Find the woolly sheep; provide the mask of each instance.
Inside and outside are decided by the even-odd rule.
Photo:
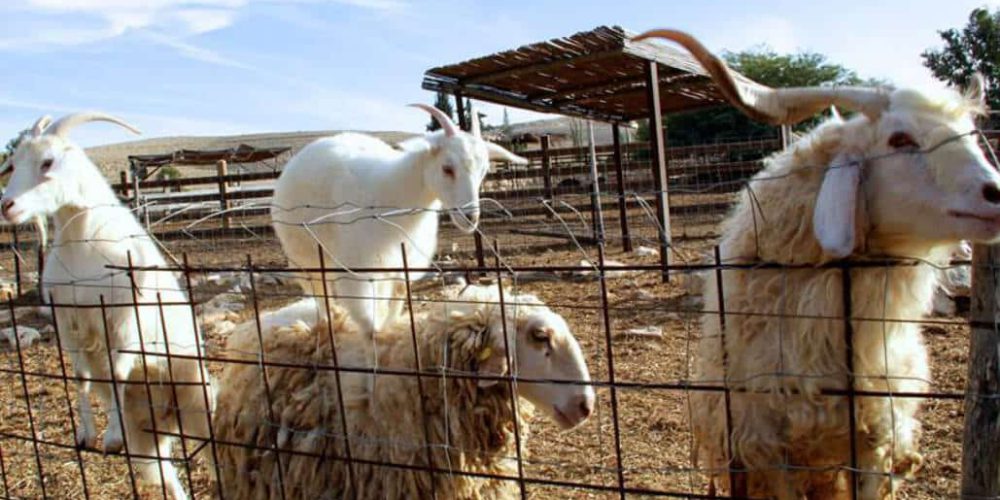
[[[126,441],[142,479],[158,484],[162,476],[175,499],[187,497],[169,460],[158,461],[157,457],[169,458],[173,437],[156,436],[145,429],[176,433],[181,425],[186,435],[205,436],[209,427],[204,384],[210,380],[197,361],[150,356],[143,361],[140,355],[120,351],[145,349],[146,353],[197,354],[201,340],[188,305],[164,305],[160,314],[158,299],[167,304],[183,304],[188,299],[172,273],[139,270],[134,273],[135,288],[127,273],[106,269],[106,265],[126,266],[130,255],[134,266],[166,266],[154,242],[127,208],[122,206],[97,167],[65,136],[74,126],[93,121],[111,122],[137,133],[135,129],[119,119],[100,113],[79,113],[66,116],[49,126],[47,117],[39,120],[18,146],[2,170],[12,174],[0,204],[4,220],[17,224],[51,214],[55,227],[54,238],[45,263],[41,286],[56,304],[56,320],[62,346],[69,353],[76,375],[90,380],[81,381],[78,404],[79,423],[76,444],[93,448],[98,437],[88,395],[94,389],[108,412],[108,427],[103,444],[105,452],[119,451]],[[133,384],[93,383],[92,379],[125,381]],[[98,306],[103,299],[108,306],[104,316]],[[148,375],[151,401],[143,383]],[[188,385],[173,386],[170,380]]]
[[[916,260],[916,265],[857,267],[850,270],[852,317],[918,320],[928,313],[939,273],[931,263],[943,263],[961,239],[990,243],[1000,236],[1000,178],[979,148],[973,118],[983,110],[982,81],[976,77],[966,97],[950,90],[827,88],[770,89],[730,72],[726,65],[686,33],[658,29],[636,38],[661,37],[678,42],[695,56],[734,106],[753,118],[774,124],[798,122],[832,105],[860,112],[846,121],[830,119],[772,158],[741,194],[739,202],[722,226],[721,254],[725,264],[771,263],[808,266],[796,269],[724,270],[725,329],[720,328],[719,300],[714,272],[704,286],[706,312],[693,370],[696,382],[739,389],[730,394],[732,432],[727,436],[723,394],[697,391],[690,396],[698,462],[721,476],[727,467],[727,437],[735,456],[746,468],[750,497],[822,498],[849,494],[850,444],[847,397],[820,394],[848,389],[841,269],[814,267],[839,259],[861,261],[887,257]],[[910,478],[923,462],[918,446],[920,398],[857,397],[855,405],[859,498],[893,497],[903,478]],[[928,353],[918,325],[911,322],[853,321],[853,383],[856,390],[921,393],[929,389]]]
[[[281,497],[280,484],[286,498],[430,498],[433,489],[440,498],[511,498],[517,495],[516,481],[486,479],[447,472],[435,474],[433,488],[425,471],[354,463],[352,484],[347,477],[347,464],[340,458],[320,460],[319,456],[345,457],[335,371],[298,368],[267,368],[271,405],[262,383],[259,364],[229,364],[222,375],[215,423],[223,491],[234,498],[260,499]],[[513,414],[508,383],[431,375],[423,380],[426,416],[435,469],[516,477],[514,429],[515,418],[524,442],[529,432],[523,416],[530,408],[525,399],[565,429],[579,425],[592,413],[595,397],[582,352],[564,320],[531,295],[509,295],[504,309],[514,374],[521,378],[578,381],[585,385],[517,382],[521,414]],[[342,372],[342,388],[352,459],[405,465],[427,465],[424,430],[416,376],[378,374],[374,392],[368,391],[370,373]],[[416,317],[417,340],[422,368],[442,373],[500,375],[507,373],[506,352],[497,288],[470,286],[456,300],[474,303],[439,304]],[[267,362],[331,365],[330,337],[335,339],[340,367],[371,368],[372,341],[336,312],[332,336],[325,321],[308,325],[317,312],[301,301],[288,307],[304,314],[305,320],[284,327],[291,315],[285,310],[261,318],[274,328],[264,332],[262,353],[255,328],[241,329],[228,340],[228,353],[253,362],[263,355]],[[380,370],[412,370],[416,367],[409,323],[400,321],[379,332],[378,353]],[[277,469],[275,444],[280,455],[281,473]],[[312,455],[290,455],[282,449]]]
[[[444,113],[430,106],[414,105],[430,113],[443,130],[405,141],[395,148],[372,136],[354,133],[345,133],[315,141],[304,148],[288,162],[276,184],[271,212],[274,229],[291,266],[319,268],[319,245],[323,248],[325,265],[329,267],[370,268],[379,267],[402,268],[401,243],[406,243],[410,268],[428,268],[437,246],[438,210],[447,210],[454,225],[465,232],[474,232],[479,220],[479,188],[493,159],[525,165],[526,160],[480,138],[477,114],[473,113],[473,132],[460,132]],[[373,332],[401,309],[402,301],[390,301],[384,313],[379,311],[375,298],[386,299],[396,294],[401,273],[368,273],[357,275],[329,273],[327,294],[335,295],[363,330]],[[324,293],[320,273],[303,273],[301,281],[305,290],[318,297]],[[411,279],[419,279],[423,273],[412,273]]]

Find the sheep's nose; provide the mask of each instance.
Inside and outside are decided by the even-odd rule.
[[[14,200],[8,199],[2,201],[2,204],[0,204],[0,210],[4,216],[6,216],[8,211],[12,208],[14,204]]]
[[[575,397],[574,405],[578,410],[581,420],[587,419],[592,413],[594,409],[595,401],[593,397],[589,395],[583,395]]]
[[[997,185],[991,183],[984,186],[982,190],[982,195],[985,200],[990,203],[996,204],[1000,204],[1000,188],[997,187]]]

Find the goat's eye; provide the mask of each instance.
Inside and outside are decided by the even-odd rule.
[[[905,132],[895,132],[890,137],[887,144],[894,149],[913,148],[919,148],[919,144],[914,140],[912,136]]]
[[[53,159],[45,159],[40,166],[40,171],[43,173],[47,172],[52,166],[53,164]]]
[[[443,174],[447,177],[451,179],[455,179],[455,170],[453,166],[449,165],[444,165],[442,168]]]

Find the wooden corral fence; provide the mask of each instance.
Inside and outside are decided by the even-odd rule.
[[[176,223],[201,219],[216,213],[222,229],[234,228],[233,219],[245,219],[237,230],[269,231],[267,222],[268,204],[273,192],[273,181],[280,175],[280,171],[237,174],[227,174],[225,162],[220,162],[217,174],[179,179],[133,181],[123,171],[121,181],[112,186],[122,199],[137,209],[142,216],[150,221],[152,232],[165,241],[181,237],[197,236],[199,232],[188,230],[178,234]],[[505,205],[514,202],[531,202],[524,207],[516,203],[507,212],[485,211],[483,218],[544,215],[550,211],[537,200],[553,200],[566,195],[590,194],[591,182],[587,148],[548,149],[543,141],[543,149],[521,153],[532,162],[525,168],[500,168],[487,175],[481,195]],[[671,190],[701,189],[710,186],[704,193],[735,192],[742,186],[742,182],[760,168],[760,158],[780,148],[780,139],[776,139],[670,148],[669,186]],[[627,160],[621,165],[613,165],[613,145],[596,147],[600,176],[599,183],[602,194],[610,195],[610,200],[602,202],[602,209],[627,208],[629,194],[652,197],[654,183],[648,162],[649,146],[641,142],[622,146]],[[678,210],[723,211],[727,205],[708,203],[701,205],[689,205]],[[593,211],[591,200],[572,200],[573,208],[585,213]],[[215,236],[220,235],[219,226],[203,229]],[[622,232],[627,233],[627,220],[623,219]],[[156,221],[170,221],[157,227]]]
[[[626,250],[632,250],[632,238],[629,211],[653,204],[656,190],[648,143],[620,144],[623,161],[615,163],[614,144],[595,147],[599,175],[600,203],[594,204],[588,148],[549,148],[547,137],[543,137],[541,149],[520,153],[532,162],[527,166],[515,168],[503,167],[495,169],[485,178],[481,195],[503,206],[505,210],[493,210],[484,205],[484,223],[503,218],[552,218],[554,214],[576,212],[588,215],[592,231],[571,235],[582,245],[596,242],[597,208],[607,213],[606,218],[617,221],[618,235],[608,235],[608,239],[619,239]],[[197,238],[221,239],[254,233],[258,235],[270,235],[269,205],[275,179],[280,175],[280,169],[232,174],[226,160],[217,161],[215,174],[173,179],[136,179],[133,173],[122,171],[113,188],[123,201],[133,207],[152,233],[163,242]],[[671,193],[694,193],[683,202],[670,202],[672,215],[699,214],[723,214],[730,204],[709,195],[736,192],[761,165],[760,159],[781,148],[781,139],[771,139],[668,148],[668,188]],[[41,254],[35,255],[37,239],[32,227],[0,227],[0,236],[20,249],[12,269],[15,281],[20,284],[26,269],[41,271]],[[569,240],[572,236],[563,230],[510,228],[502,230],[528,238],[534,236]],[[483,247],[476,244],[477,260],[483,260]]]

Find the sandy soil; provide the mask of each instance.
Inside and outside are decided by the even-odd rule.
[[[618,389],[618,426],[614,423],[610,389],[602,388],[596,415],[578,430],[560,433],[554,424],[533,416],[531,423],[533,434],[527,446],[526,476],[611,488],[617,487],[616,430],[619,441],[626,488],[683,494],[705,494],[705,478],[692,468],[687,393],[683,390]],[[19,354],[4,343],[0,353],[0,474],[7,497],[40,498],[39,463],[43,472],[46,494],[54,498],[80,498],[83,490],[80,467],[82,462],[89,494],[94,498],[125,498],[131,490],[127,465],[120,456],[106,456],[96,450],[74,451],[69,409],[76,388],[51,377],[61,373],[57,345],[51,335]],[[535,293],[566,317],[581,342],[595,380],[608,380],[608,361],[613,357],[617,382],[666,383],[687,380],[692,339],[698,334],[697,299],[686,293],[684,275],[664,285],[657,272],[617,276],[607,282],[610,332],[603,325],[601,294],[598,281],[541,281],[518,284],[519,290]],[[933,400],[926,405],[921,415],[926,425],[922,447],[926,462],[919,479],[906,487],[903,498],[930,499],[955,496],[959,485],[962,421],[961,401]],[[962,392],[964,385],[968,331],[960,318],[941,318],[926,327],[936,391]],[[192,264],[239,264],[250,253],[256,263],[280,266],[284,261],[274,242],[263,238],[238,241],[206,241],[170,244],[172,252],[188,251]],[[506,256],[507,262],[523,265],[577,265],[584,256],[578,248],[523,252]],[[528,485],[528,495],[533,498],[612,498],[618,495],[591,489]],[[261,309],[273,308],[292,299],[297,293],[288,286],[264,285],[257,291]],[[203,498],[213,494],[203,455],[193,461],[191,475],[195,495]],[[692,261],[709,249],[710,239],[690,241],[673,258]],[[657,257],[623,254],[615,245],[607,258],[630,263],[656,263]],[[661,326],[662,338],[634,337],[623,334],[630,328]],[[202,283],[196,290],[196,300],[205,300],[230,288]],[[42,327],[46,320],[26,307],[19,315],[20,323]],[[674,228],[675,234],[711,230],[693,222]],[[210,352],[219,352],[224,336],[210,333],[207,337]],[[452,265],[473,264],[473,259],[456,250]],[[36,451],[29,439],[33,432],[42,442]],[[433,300],[434,292],[423,292],[416,298]],[[145,489],[142,495],[155,498],[160,491]],[[463,237],[459,251],[471,244],[471,238]],[[21,359],[29,376],[19,375]],[[611,339],[612,353],[605,352],[608,335]],[[240,314],[246,319],[253,313],[250,308]],[[28,398],[34,429],[29,424]],[[221,367],[213,364],[209,368],[216,373]]]

